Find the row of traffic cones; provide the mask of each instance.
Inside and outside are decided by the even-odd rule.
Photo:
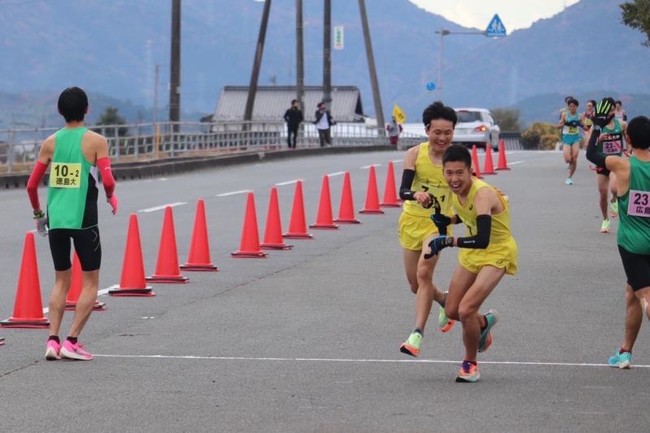
[[[484,169],[482,173],[479,167],[478,151],[476,145],[473,145],[471,153],[472,161],[472,166],[474,174],[477,178],[483,178],[482,174],[489,175],[497,175],[493,163],[491,145],[487,144],[485,150],[485,156]],[[498,164],[496,170],[510,170],[507,165],[507,161],[504,141],[500,139],[499,146]]]
[[[144,266],[137,214],[130,215],[122,272],[119,285],[108,293],[112,296],[156,296],[151,287],[146,283],[187,283],[190,279],[180,274],[180,269],[191,271],[218,271],[217,267],[212,264],[208,239],[204,200],[198,199],[194,226],[187,263],[179,267],[172,208],[168,206],[165,211],[156,268],[153,276],[145,277]],[[271,189],[264,241],[260,244],[257,229],[257,220],[253,192],[248,195],[240,249],[231,254],[235,257],[267,257],[261,249],[291,249],[291,245],[284,243],[283,238],[308,239],[314,237],[307,231],[301,180],[296,182],[291,220],[288,231],[282,234],[277,188]],[[26,235],[13,315],[8,319],[0,322],[2,327],[47,328],[50,322],[44,317],[41,296],[40,282],[36,257],[34,235],[29,231]],[[355,216],[350,175],[345,172],[338,219],[333,219],[328,175],[323,177],[320,201],[316,222],[309,228],[322,229],[337,229],[338,223],[351,224],[361,223]],[[400,203],[396,193],[393,162],[389,162],[383,201],[379,204],[375,167],[370,165],[366,201],[361,213],[380,214],[384,212],[380,206],[399,207]],[[74,309],[83,285],[81,267],[76,252],[73,257],[71,286],[66,299],[66,309]],[[105,304],[96,301],[93,310],[105,310]]]

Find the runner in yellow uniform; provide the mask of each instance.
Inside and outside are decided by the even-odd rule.
[[[435,215],[431,218],[442,233],[449,224],[465,223],[467,231],[466,237],[439,236],[429,243],[431,250],[425,257],[436,257],[442,248],[455,246],[461,248],[459,255],[459,264],[453,274],[445,306],[446,313],[450,319],[460,320],[463,326],[463,340],[465,347],[465,357],[456,380],[458,382],[475,382],[480,378],[477,362],[477,352],[484,352],[492,343],[491,329],[497,321],[496,310],[490,310],[484,315],[479,314],[480,307],[505,274],[515,274],[517,269],[517,245],[511,233],[510,226],[509,204],[507,199],[500,191],[488,184],[472,176],[471,159],[469,151],[463,146],[453,145],[446,150],[443,156],[444,174],[452,193],[451,204],[455,214],[450,217],[442,215]]]
[[[423,248],[435,237],[439,235],[438,230],[431,222],[430,216],[436,212],[449,213],[450,190],[444,178],[442,168],[442,154],[450,146],[457,118],[454,110],[440,102],[434,102],[423,111],[423,124],[429,140],[407,150],[404,160],[404,167],[399,196],[405,201],[398,225],[398,235],[403,251],[403,257],[406,274],[412,292],[416,294],[415,305],[415,326],[409,337],[400,347],[400,352],[413,356],[418,356],[425,326],[434,300],[444,306],[445,295],[437,289],[433,282],[433,272],[438,259],[424,260]],[[448,321],[443,308],[439,308],[438,325],[441,332],[448,332],[453,325],[453,321]]]

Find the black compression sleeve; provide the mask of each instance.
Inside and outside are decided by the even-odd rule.
[[[599,167],[606,167],[605,163],[606,157],[602,154],[598,152],[596,144],[598,139],[600,135],[600,128],[595,125],[592,129],[590,139],[587,148],[586,155],[587,159]]]
[[[491,229],[492,219],[491,215],[482,214],[477,216],[477,233],[475,236],[459,238],[457,240],[457,246],[460,248],[485,249],[489,245]]]
[[[415,176],[415,170],[409,169],[404,169],[400,188],[399,193],[400,198],[404,200],[415,200],[414,195],[414,191],[410,190]]]

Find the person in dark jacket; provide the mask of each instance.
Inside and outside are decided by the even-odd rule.
[[[331,127],[337,123],[333,119],[331,113],[327,108],[325,102],[320,102],[317,107],[318,108],[315,113],[315,119],[314,123],[318,131],[320,143],[320,147],[324,147],[326,145],[331,145]]]
[[[298,129],[300,125],[304,119],[302,111],[300,110],[298,101],[294,98],[291,102],[291,107],[287,109],[284,115],[284,119],[287,124],[288,131],[287,136],[287,143],[289,148],[296,149],[296,144]]]

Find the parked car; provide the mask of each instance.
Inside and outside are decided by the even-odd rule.
[[[486,144],[491,145],[493,150],[498,150],[500,128],[495,122],[489,110],[482,108],[455,108],[457,114],[458,120],[455,128],[453,142],[455,144],[462,144],[470,148],[474,145],[485,150]]]

